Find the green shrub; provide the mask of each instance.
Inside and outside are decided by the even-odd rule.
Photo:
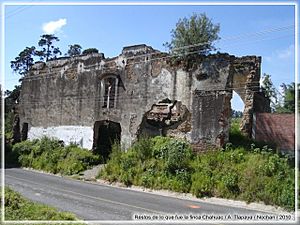
[[[40,140],[26,141],[18,143],[13,146],[12,152],[18,155],[18,160],[21,166],[26,167],[30,167],[35,169],[42,170],[53,173],[60,173],[65,175],[69,175],[78,173],[92,166],[101,162],[100,157],[94,154],[86,149],[83,149],[75,145],[71,145],[64,147],[60,144],[58,140],[44,137]]]
[[[153,188],[154,186],[155,178],[151,172],[147,171],[143,173],[141,177],[141,185],[147,188]]]
[[[152,157],[156,158],[157,159],[165,159],[167,156],[167,152],[168,148],[167,147],[169,143],[172,139],[168,137],[164,137],[158,136],[151,139],[153,144],[152,153]]]
[[[61,153],[66,156],[59,161],[58,161],[57,165],[57,169],[59,173],[69,175],[78,173],[89,168],[93,165],[100,163],[100,157],[94,154],[86,149],[83,149],[77,146],[72,145],[65,147],[63,152]]]
[[[208,197],[212,196],[214,184],[212,177],[208,173],[199,171],[196,171],[192,176],[192,180],[191,193],[200,198],[203,197]]]
[[[178,169],[180,170],[176,170],[176,174],[174,178],[173,179],[172,186],[171,186],[173,191],[182,192],[186,193],[190,191],[191,185],[191,172],[186,169]]]
[[[117,181],[120,179],[120,175],[122,171],[121,169],[121,165],[123,154],[125,154],[121,149],[120,145],[116,144],[113,144],[112,149],[112,151],[109,157],[109,160],[105,166],[99,173],[97,176],[98,178],[101,177],[108,180],[108,181],[113,182]]]
[[[12,145],[5,137],[5,166],[6,168],[12,166],[19,166],[18,158],[19,156],[17,153],[12,151],[13,146]]]
[[[287,161],[287,158],[280,158],[279,155],[275,154],[274,155],[270,155],[267,160],[262,169],[263,174],[267,176],[278,176],[278,178],[284,178],[289,169]]]
[[[218,175],[219,177],[219,178],[216,182],[216,187],[215,192],[218,197],[231,198],[235,198],[239,193],[240,192],[238,184],[239,176],[239,174],[235,171],[227,171],[222,174]]]
[[[153,144],[151,140],[152,139],[146,138],[141,138],[135,143],[131,149],[132,149],[132,151],[136,152],[139,159],[141,159],[143,161],[152,157],[152,148]]]
[[[237,164],[241,163],[245,161],[245,155],[246,153],[244,149],[242,148],[237,148],[233,151],[230,151],[229,154],[231,164],[232,163]]]
[[[138,164],[139,160],[139,158],[138,153],[133,151],[134,150],[130,150],[126,153],[128,154],[123,154],[121,159],[121,163],[120,165],[122,170],[125,171],[129,170],[130,168],[134,167]]]
[[[172,174],[176,173],[177,170],[186,169],[188,170],[190,161],[192,158],[192,151],[190,145],[183,141],[174,139],[169,142],[167,148],[166,169]]]
[[[264,146],[268,146],[272,148],[268,148],[266,149],[273,151],[271,152],[275,153],[276,145],[275,143],[270,143],[258,141],[256,141],[247,137],[241,133],[240,128],[240,126],[241,118],[232,118],[231,123],[231,125],[229,133],[229,141],[232,145],[234,147],[244,147],[244,148],[253,150],[256,149],[250,146],[257,146],[256,150],[260,150],[263,149]]]
[[[282,185],[281,192],[279,197],[278,202],[275,202],[276,205],[279,205],[283,207],[292,211],[295,209],[295,183],[294,176],[290,176],[287,181],[288,182],[281,183]]]
[[[35,144],[36,140],[35,141],[31,141],[27,140],[28,141],[19,142],[21,143],[16,143],[13,147],[13,151],[20,155],[26,155],[30,154]]]

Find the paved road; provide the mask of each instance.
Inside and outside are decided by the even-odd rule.
[[[205,215],[209,221],[209,216],[227,215],[229,214],[233,217],[236,215],[246,215],[253,216],[257,214],[266,215],[262,212],[225,206],[217,205],[195,201],[185,200],[169,197],[162,196],[141,192],[101,185],[88,183],[56,176],[20,169],[5,169],[5,185],[17,191],[29,199],[42,203],[53,206],[61,210],[72,212],[82,219],[90,221],[97,220],[125,220],[148,221],[147,217],[142,220],[137,220],[137,215],[143,217],[142,215],[160,217],[166,220],[167,216],[184,215],[196,215],[194,216]],[[195,218],[191,221],[196,221],[200,222],[199,218]],[[201,222],[205,222],[204,217]]]

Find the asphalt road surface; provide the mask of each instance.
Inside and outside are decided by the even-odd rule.
[[[273,216],[276,214],[267,214],[263,212],[240,208],[217,205],[213,204],[162,196],[154,194],[113,187],[104,185],[94,184],[84,182],[56,176],[15,168],[5,170],[5,185],[20,193],[25,197],[34,201],[56,207],[60,210],[74,213],[79,218],[86,221],[97,221],[101,220],[110,221],[120,220],[125,221],[145,221],[147,222],[160,220],[172,222],[175,220],[186,221],[183,219],[189,217],[189,221],[204,223],[218,216],[216,223],[219,224],[223,221],[219,216],[225,217],[229,215],[237,221],[248,218],[241,218],[241,216],[248,216],[249,221],[257,215],[266,216]]]

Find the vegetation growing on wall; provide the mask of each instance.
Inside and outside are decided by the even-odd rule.
[[[12,70],[22,76],[26,76],[35,62],[35,58],[37,58],[41,61],[45,61],[46,62],[53,59],[56,59],[57,57],[63,55],[59,48],[55,44],[55,42],[59,42],[61,40],[53,34],[44,34],[39,37],[41,38],[38,42],[39,49],[34,46],[29,47],[25,47],[18,55],[15,59],[10,62]],[[66,56],[72,57],[81,55],[85,55],[93,53],[99,53],[98,49],[94,48],[89,48],[82,51],[82,47],[78,44],[72,44],[74,45],[69,45],[69,49],[67,51]]]
[[[99,177],[113,182],[117,181],[122,182],[128,186],[133,185],[142,186],[153,189],[166,189],[179,192],[191,193],[198,197],[207,197],[214,196],[224,198],[243,200],[250,202],[263,202],[267,204],[281,206],[292,211],[295,207],[294,194],[294,169],[288,163],[286,158],[282,158],[278,155],[273,153],[267,146],[263,148],[258,148],[252,145],[252,148],[248,149],[241,147],[234,148],[231,144],[227,144],[225,148],[221,150],[212,151],[198,155],[192,152],[190,145],[184,141],[165,137],[156,137],[152,139],[143,139],[134,144],[127,152],[122,152],[117,145],[114,146],[111,158],[104,169],[100,171]]]
[[[186,70],[192,69],[196,64],[195,60],[200,57],[194,57],[201,55],[206,55],[212,51],[217,49],[214,46],[214,42],[220,39],[219,34],[220,28],[220,24],[214,24],[211,19],[207,17],[205,13],[198,14],[194,13],[193,15],[188,18],[186,17],[179,19],[176,25],[175,29],[171,29],[171,41],[164,43],[164,46],[168,48],[170,52],[174,57],[175,61],[183,61]]]
[[[44,137],[40,140],[25,141],[15,144],[12,148],[12,156],[17,159],[22,167],[27,167],[45,171],[53,173],[59,173],[65,175],[69,175],[76,174],[89,168],[93,165],[99,164],[101,160],[100,156],[94,154],[86,149],[81,148],[73,144],[66,146],[64,146],[57,140]]]
[[[66,54],[64,55],[72,57],[77,56],[81,54],[82,47],[78,44],[72,44],[74,45],[69,45],[69,48]]]
[[[40,60],[46,60],[46,62],[51,59],[53,59],[57,58],[57,56],[62,54],[58,47],[57,48],[54,44],[54,42],[59,41],[59,38],[57,37],[53,34],[44,34],[40,36],[41,38],[38,43],[38,44],[42,49],[38,51],[35,51],[35,55],[36,55],[40,57]]]
[[[90,48],[83,50],[82,54],[85,55],[95,53],[99,53],[99,50],[95,48]]]

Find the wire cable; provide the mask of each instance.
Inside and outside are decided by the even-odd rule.
[[[126,63],[126,67],[127,66],[138,64],[142,64],[145,63],[159,60],[163,60],[179,56],[186,56],[192,54],[198,53],[202,51],[192,51],[190,52],[180,53],[169,55],[167,55],[163,57],[151,58],[149,59],[136,62],[136,61],[130,63]],[[49,73],[46,75],[34,75],[34,78],[30,77],[24,77],[23,80],[29,79],[34,80],[38,79],[38,77],[43,77],[42,79],[46,76],[50,77]],[[138,56],[125,58],[128,60],[129,59],[134,59],[138,58],[140,59],[143,57],[140,55]],[[167,54],[165,53],[160,52],[158,53],[150,53],[153,54]],[[238,43],[234,43],[230,46],[234,45],[238,45]],[[52,74],[52,76],[57,76],[57,74]],[[266,40],[274,40],[272,39],[263,39]],[[20,80],[18,79],[9,79],[12,80]],[[259,41],[263,41],[261,40],[256,40],[255,42]],[[288,35],[286,35],[282,37],[286,37]],[[226,46],[225,44],[224,48]],[[231,45],[226,45],[229,46]],[[280,38],[282,38],[281,36]],[[144,56],[145,58],[145,55]]]

